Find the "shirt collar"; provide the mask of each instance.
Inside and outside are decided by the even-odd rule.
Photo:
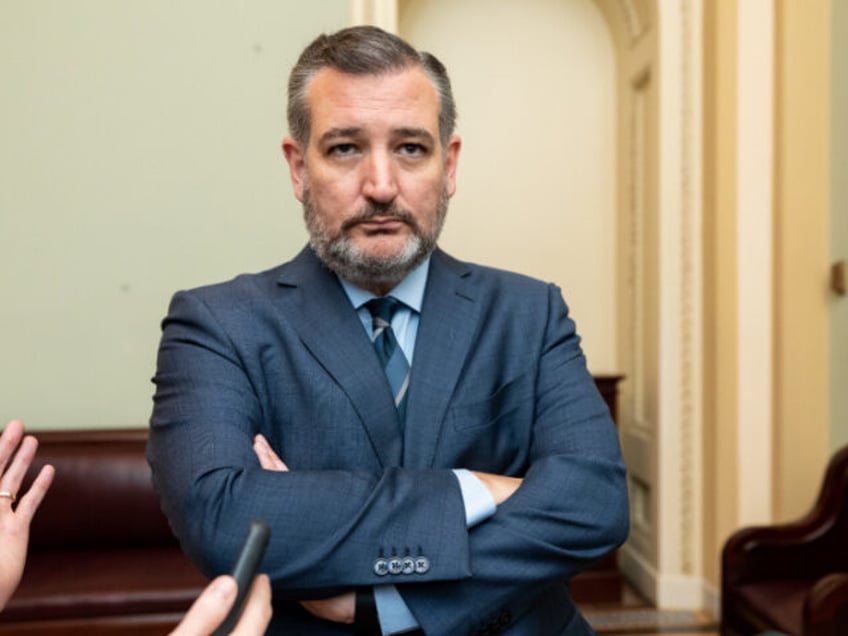
[[[400,301],[414,311],[420,313],[429,270],[430,255],[417,267],[411,272],[396,286],[388,294]],[[358,309],[369,300],[376,297],[372,292],[363,289],[339,277],[341,284],[354,308]]]

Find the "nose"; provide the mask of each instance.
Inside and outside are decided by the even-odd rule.
[[[388,153],[380,152],[372,152],[365,163],[364,168],[365,172],[363,180],[363,195],[370,200],[380,203],[389,203],[398,195],[398,188],[395,167]]]

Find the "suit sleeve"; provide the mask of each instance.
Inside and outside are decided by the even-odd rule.
[[[229,570],[251,519],[262,518],[271,526],[272,536],[262,567],[271,576],[276,596],[297,599],[320,597],[356,586],[386,583],[386,578],[375,574],[375,544],[388,562],[392,557],[419,559],[417,580],[456,580],[471,576],[464,506],[457,479],[450,469],[415,471],[392,468],[368,470],[298,470],[274,472],[261,469],[251,446],[254,435],[263,432],[267,416],[257,395],[257,374],[248,374],[242,354],[205,302],[189,291],[175,295],[164,323],[155,379],[156,388],[147,454],[164,511],[187,554],[209,577]],[[303,424],[304,436],[309,434],[308,422]]]
[[[470,531],[469,540],[472,575],[469,579],[433,585],[428,584],[400,587],[403,597],[426,633],[464,633],[499,608],[509,608],[514,616],[533,601],[533,597],[548,584],[558,584],[583,570],[622,543],[628,534],[628,507],[624,468],[615,427],[588,371],[575,328],[557,287],[549,286],[548,316],[538,360],[531,460],[520,489],[497,509],[496,514]]]

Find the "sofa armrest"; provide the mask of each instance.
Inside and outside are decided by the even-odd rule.
[[[722,573],[726,582],[734,585],[747,581],[778,578],[805,579],[815,580],[834,570],[833,555],[840,553],[837,544],[840,539],[827,531],[827,527],[822,528],[809,523],[800,522],[773,526],[745,528],[734,533],[727,541],[722,552]]]
[[[829,575],[818,581],[809,592],[803,608],[804,632],[805,636],[834,636],[848,634],[848,572],[841,572]]]
[[[848,445],[833,455],[829,463],[815,504],[804,517],[794,522],[761,527],[752,527],[739,530],[728,539],[722,552],[723,581],[732,585],[741,582],[773,578],[817,580],[835,571],[848,571],[848,552],[845,548],[845,538],[848,534],[848,508],[844,505],[848,497]]]

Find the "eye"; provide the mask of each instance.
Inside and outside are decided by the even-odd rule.
[[[351,143],[341,143],[332,146],[328,149],[327,153],[334,156],[343,157],[352,155],[356,150],[356,146]]]
[[[428,149],[423,144],[412,142],[408,142],[400,145],[398,149],[399,153],[405,156],[412,157],[427,155]]]

